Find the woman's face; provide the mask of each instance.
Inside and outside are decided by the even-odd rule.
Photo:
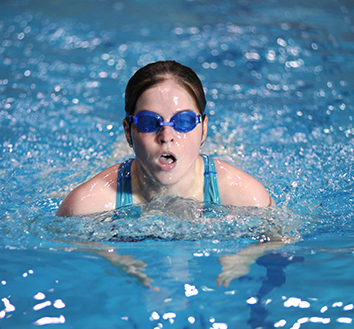
[[[176,132],[172,126],[162,126],[157,132],[145,133],[139,130],[133,123],[130,130],[127,121],[124,124],[128,140],[130,137],[136,156],[136,160],[137,172],[141,172],[150,177],[145,177],[161,185],[175,184],[184,178],[188,179],[195,169],[195,164],[198,157],[200,147],[206,136],[207,130],[207,117],[204,122],[197,125],[192,131],[185,133]],[[199,114],[196,104],[191,95],[182,87],[174,81],[169,79],[161,83],[146,90],[138,99],[134,115],[142,111],[148,111],[153,112],[161,116],[164,122],[169,122],[172,116],[179,112],[188,110]]]

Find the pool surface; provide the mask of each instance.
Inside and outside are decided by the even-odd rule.
[[[251,0],[234,1],[188,0],[117,1],[103,0],[3,0],[0,6],[0,328],[27,328],[45,325],[50,327],[77,328],[351,328],[354,316],[354,174],[353,170],[354,156],[354,2],[346,0],[271,1]],[[180,199],[160,199],[149,205],[136,206],[82,218],[58,218],[54,215],[64,197],[76,186],[105,168],[132,156],[126,144],[122,127],[125,85],[134,71],[151,61],[173,59],[194,69],[203,82],[208,102],[209,127],[207,140],[202,151],[231,163],[254,176],[264,184],[277,203],[277,209],[259,209],[216,206]],[[267,252],[250,265],[249,273],[231,281],[226,288],[215,282],[222,270],[219,258],[237,254],[256,241],[276,236],[280,231],[290,243]],[[108,248],[114,256],[132,263],[135,273],[128,274],[103,256]]]

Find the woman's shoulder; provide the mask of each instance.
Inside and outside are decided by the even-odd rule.
[[[90,213],[100,212],[113,209],[115,208],[116,196],[117,180],[118,170],[121,164],[119,163],[107,168],[85,182],[76,187],[73,191],[71,191],[61,204],[57,212],[57,216],[69,216],[82,215]]]
[[[215,159],[214,160],[216,167],[221,203],[226,205],[245,206],[258,206],[260,207],[273,205],[274,202],[265,188],[258,180],[240,169],[224,161]]]
[[[116,180],[119,168],[122,164],[123,163],[117,163],[107,168],[100,172],[92,178],[92,180],[97,179],[101,179],[105,180],[115,178]]]

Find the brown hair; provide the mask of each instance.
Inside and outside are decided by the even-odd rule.
[[[128,82],[125,93],[125,107],[126,115],[133,115],[135,110],[136,104],[140,96],[148,89],[166,80],[171,79],[175,80],[179,84],[191,95],[195,102],[197,107],[201,114],[204,114],[206,103],[206,101],[201,81],[193,70],[185,66],[174,61],[160,61],[146,65],[139,69]]]

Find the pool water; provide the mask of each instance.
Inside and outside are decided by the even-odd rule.
[[[102,0],[4,0],[0,5],[0,328],[25,328],[44,325],[71,328],[329,328],[348,328],[353,325],[354,309],[354,219],[353,215],[354,161],[353,89],[354,27],[354,3],[345,0],[271,1],[151,0],[116,1]],[[122,128],[125,85],[134,71],[150,61],[173,59],[193,68],[203,81],[207,97],[209,122],[208,138],[202,151],[234,164],[259,179],[267,188],[278,205],[276,209],[263,210],[206,205],[188,200],[159,199],[149,206],[136,206],[88,217],[62,219],[54,216],[61,201],[76,186],[105,168],[131,156]],[[256,240],[277,235],[280,230],[291,243],[268,252],[251,265],[249,273],[232,281],[228,287],[218,286],[215,281],[222,270],[219,257],[236,254]],[[148,289],[136,276],[128,274],[98,255],[109,247],[118,255],[146,263],[145,269],[139,272],[154,280]]]

